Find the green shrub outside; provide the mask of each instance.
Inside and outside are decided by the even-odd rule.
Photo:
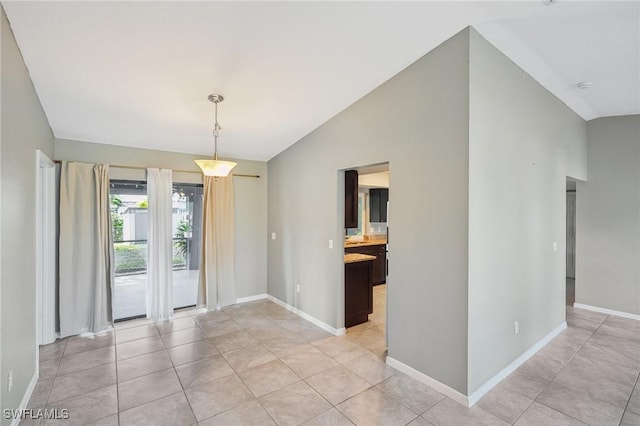
[[[126,243],[114,244],[115,256],[116,273],[121,273],[141,271],[146,270],[147,265],[146,264],[147,255],[146,251],[147,247],[146,244],[139,244],[133,245]]]
[[[147,268],[147,244],[116,243],[114,246],[115,256],[116,274],[145,271]],[[174,253],[173,258],[173,266],[185,266],[185,256],[181,253]]]

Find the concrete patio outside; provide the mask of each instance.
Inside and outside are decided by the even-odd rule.
[[[113,311],[115,320],[143,315],[146,315],[146,289],[148,277],[146,273],[116,276],[115,281],[113,300]],[[195,305],[197,300],[197,287],[199,270],[189,270],[184,269],[173,271],[173,303],[175,308]]]

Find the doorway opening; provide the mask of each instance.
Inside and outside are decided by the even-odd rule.
[[[389,176],[389,163],[385,163],[352,168],[345,172],[345,224],[344,235],[345,273],[345,317],[346,337],[383,357],[387,355],[387,317],[389,254],[389,197],[390,193]]]
[[[566,187],[566,306],[572,306],[575,302],[575,284],[576,238],[576,200],[577,188],[576,181],[567,178]]]

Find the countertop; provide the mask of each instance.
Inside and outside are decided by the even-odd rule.
[[[359,262],[370,261],[376,260],[376,256],[367,255],[358,253],[349,253],[344,255],[344,263],[346,264]]]
[[[356,241],[348,242],[345,241],[344,246],[344,248],[361,247],[368,246],[383,245],[387,244],[387,243],[386,239],[375,239],[371,240],[367,240],[355,242]]]

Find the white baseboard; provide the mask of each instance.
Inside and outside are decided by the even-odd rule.
[[[537,342],[497,374],[487,381],[472,393],[468,398],[468,406],[470,407],[474,405],[487,393],[524,363],[553,339],[564,330],[567,328],[567,323],[563,322],[558,326]]]
[[[18,412],[21,412],[26,409],[29,401],[31,397],[37,383],[39,376],[39,366],[37,365],[33,376],[25,392],[18,408]],[[18,426],[21,420],[20,418],[14,418],[11,423],[11,426]]]
[[[467,407],[471,407],[477,403],[482,397],[519,367],[560,333],[567,328],[566,322],[563,322],[506,367],[497,374],[487,381],[469,396],[467,396],[460,392],[417,370],[391,357],[387,357],[387,364],[392,367],[433,388],[444,395],[457,402]]]
[[[389,356],[387,356],[386,363],[390,366],[429,386],[458,403],[469,407],[467,396],[456,390],[421,372],[408,365]]]
[[[616,316],[637,320],[640,320],[640,315],[619,311],[589,305],[574,303],[572,307],[583,309]]]
[[[290,311],[298,315],[304,319],[325,330],[332,334],[337,336],[345,334],[346,330],[344,327],[339,329],[337,329],[304,312],[270,295],[265,295],[268,299]]]
[[[267,298],[267,294],[259,294],[257,295],[249,296],[236,299],[236,303],[238,304],[243,303],[265,299]]]

